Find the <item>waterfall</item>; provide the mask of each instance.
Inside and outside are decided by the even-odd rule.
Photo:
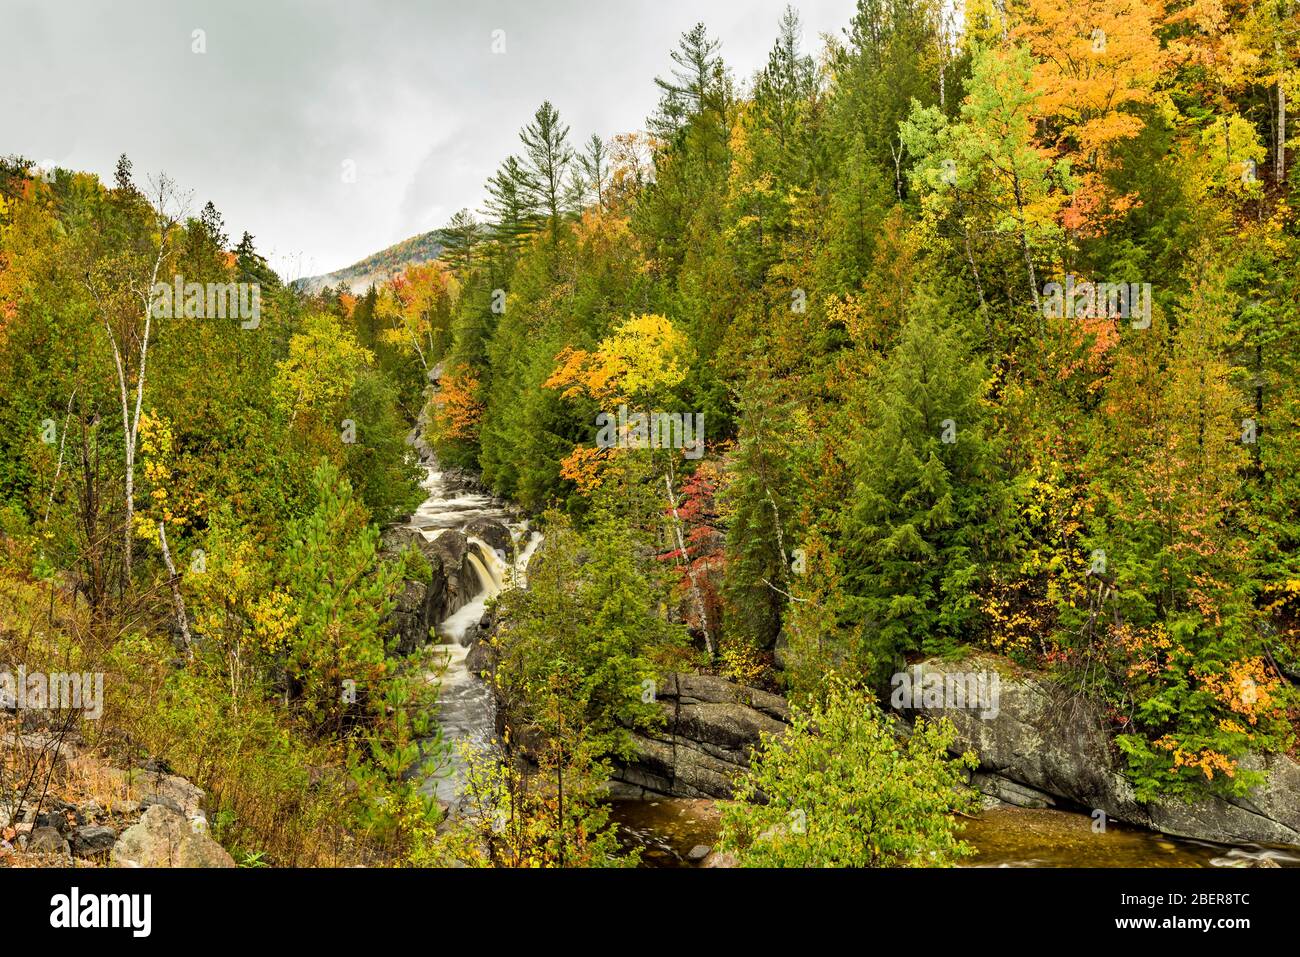
[[[476,750],[489,750],[495,743],[495,702],[491,689],[466,667],[466,658],[470,649],[466,640],[483,615],[488,600],[513,587],[524,587],[526,565],[543,538],[539,533],[530,531],[526,522],[515,522],[504,505],[486,494],[447,490],[445,476],[433,462],[423,485],[430,495],[410,519],[410,525],[430,541],[447,530],[463,531],[473,521],[486,518],[503,523],[511,535],[516,555],[513,565],[478,537],[466,537],[470,547],[465,556],[478,581],[478,592],[434,628],[443,667],[427,677],[440,683],[437,721],[450,750],[448,768],[424,782],[422,789],[453,809],[461,795],[466,769],[460,746],[466,744]],[[518,543],[527,538],[521,550]]]
[[[530,532],[528,541],[523,549],[518,552],[514,569],[512,570],[514,583],[518,587],[526,587],[526,577],[529,561],[544,538],[539,532]]]
[[[500,581],[488,569],[478,555],[470,551],[466,556],[470,565],[474,570],[479,580],[482,590],[479,597],[486,598],[494,597],[500,593],[501,589]]]

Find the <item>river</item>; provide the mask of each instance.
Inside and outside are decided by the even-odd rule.
[[[1233,847],[1173,837],[1109,820],[1102,832],[1094,829],[1094,820],[1084,813],[1052,809],[1026,809],[1002,805],[963,821],[962,837],[977,853],[962,861],[962,866],[1017,867],[1255,867],[1263,859],[1284,867],[1300,867],[1300,850],[1251,846]],[[643,867],[692,867],[691,850],[715,844],[719,825],[718,802],[699,799],[666,799],[658,801],[613,801],[611,817],[618,823],[623,846],[641,848]]]
[[[529,529],[527,522],[517,522],[505,504],[484,493],[457,488],[435,462],[426,466],[425,489],[429,495],[408,523],[430,541],[450,530],[463,532],[468,524],[481,518],[499,521],[510,530],[515,556],[502,556],[481,540],[471,536],[467,539],[474,550],[469,561],[478,579],[479,591],[464,605],[435,627],[441,668],[427,677],[440,683],[437,719],[448,747],[449,765],[425,781],[422,790],[446,805],[454,806],[463,788],[465,767],[462,755],[462,744],[479,751],[492,747],[496,735],[492,692],[480,678],[470,673],[465,664],[470,647],[462,643],[470,629],[481,619],[488,601],[504,589],[524,585],[527,564],[543,537]]]

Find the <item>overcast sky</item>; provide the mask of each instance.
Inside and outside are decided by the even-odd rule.
[[[194,210],[210,199],[219,208],[234,239],[246,228],[286,279],[329,272],[412,235],[439,227],[459,208],[481,208],[484,182],[506,155],[519,149],[517,133],[543,99],[551,99],[570,126],[573,141],[641,129],[659,99],[653,78],[670,70],[669,52],[682,32],[703,18],[738,80],[747,80],[765,60],[787,0],[381,0],[154,0],[0,0],[0,154],[19,154],[40,163],[96,172],[108,180],[121,152],[132,157],[138,182],[162,169],[193,195]],[[854,0],[798,0],[807,51],[819,52],[823,33],[839,34],[853,16]],[[505,54],[492,52],[495,30],[504,31]],[[355,183],[343,182],[345,162],[355,163]],[[198,29],[207,52],[194,53]]]

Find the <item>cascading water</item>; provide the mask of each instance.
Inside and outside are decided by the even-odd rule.
[[[482,618],[487,601],[507,588],[524,586],[526,565],[543,537],[529,530],[527,522],[516,522],[503,504],[486,494],[448,490],[445,477],[436,463],[429,465],[424,487],[430,495],[410,519],[410,525],[431,541],[447,530],[463,531],[472,522],[483,519],[499,521],[509,529],[516,554],[513,564],[476,536],[467,539],[473,551],[466,557],[480,584],[475,595],[436,626],[437,650],[445,662],[444,669],[428,677],[440,682],[438,721],[449,750],[449,765],[425,781],[422,789],[450,807],[455,805],[464,786],[465,766],[461,752],[462,744],[479,750],[490,747],[495,737],[494,701],[489,687],[465,667],[470,645],[462,643],[471,628]]]
[[[486,597],[490,598],[500,593],[500,583],[495,580],[484,564],[481,556],[470,553],[467,557],[469,564],[474,570]]]
[[[514,570],[510,567],[505,558],[485,542],[477,537],[469,536],[467,540],[470,544],[478,549],[479,556],[471,556],[471,560],[481,576],[486,575],[498,591],[505,587]]]

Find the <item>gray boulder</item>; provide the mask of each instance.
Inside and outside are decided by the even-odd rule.
[[[112,848],[110,862],[112,867],[236,867],[235,862],[228,852],[208,835],[205,829],[164,805],[154,805],[147,809],[139,822],[123,832]]]
[[[425,543],[425,553],[433,569],[432,582],[431,610],[434,623],[441,622],[470,602],[481,590],[481,583],[469,560],[470,547],[465,535],[457,530],[443,531],[433,542]]]
[[[1042,809],[1055,806],[1056,802],[1052,795],[1024,785],[998,774],[978,772],[971,773],[969,783],[973,788],[995,803],[1003,803],[1024,808]]]
[[[477,538],[484,542],[490,548],[498,552],[504,560],[509,561],[512,550],[512,540],[508,529],[502,522],[488,518],[478,518],[468,523],[463,531],[467,538]]]
[[[1167,833],[1229,843],[1240,842],[1283,844],[1300,847],[1300,764],[1286,755],[1248,755],[1239,762],[1247,769],[1261,771],[1266,775],[1265,781],[1250,794],[1243,798],[1206,800],[1189,804],[1173,802],[1149,806],[1150,826]]]
[[[384,531],[383,548],[386,555],[394,556],[407,546],[418,547],[431,566],[429,582],[406,579],[389,621],[390,633],[395,637],[397,654],[409,654],[428,643],[430,630],[470,602],[481,590],[482,584],[468,557],[477,551],[468,541],[466,535],[456,530],[444,530],[431,542],[418,531],[407,527],[395,527]],[[500,540],[497,529],[504,533],[507,550],[509,546],[509,533],[500,523],[483,519],[471,524],[472,532],[490,545]]]
[[[491,674],[495,667],[495,651],[490,640],[484,637],[478,637],[472,644],[465,661],[466,669],[473,675],[480,677]],[[478,630],[481,635],[481,629]]]
[[[70,838],[72,852],[75,856],[84,858],[95,857],[111,850],[117,839],[116,833],[111,827],[96,825],[87,825],[76,828],[72,833]]]
[[[738,860],[735,855],[729,852],[720,851],[715,849],[709,852],[705,858],[697,865],[703,868],[734,868],[738,866]]]
[[[400,655],[408,655],[428,643],[433,614],[431,597],[433,593],[427,585],[421,582],[409,579],[403,582],[403,588],[397,599],[389,620],[391,633],[395,639],[395,652]]]
[[[421,547],[425,542],[424,536],[417,530],[405,525],[393,525],[382,531],[380,549],[384,558],[393,558],[409,546]]]
[[[69,853],[69,844],[55,827],[47,826],[34,828],[27,840],[26,851],[33,854],[58,854],[66,857]]]
[[[108,769],[107,776],[118,798],[133,798],[141,809],[160,805],[189,817],[201,812],[205,798],[204,791],[181,776],[139,768],[130,770]]]

